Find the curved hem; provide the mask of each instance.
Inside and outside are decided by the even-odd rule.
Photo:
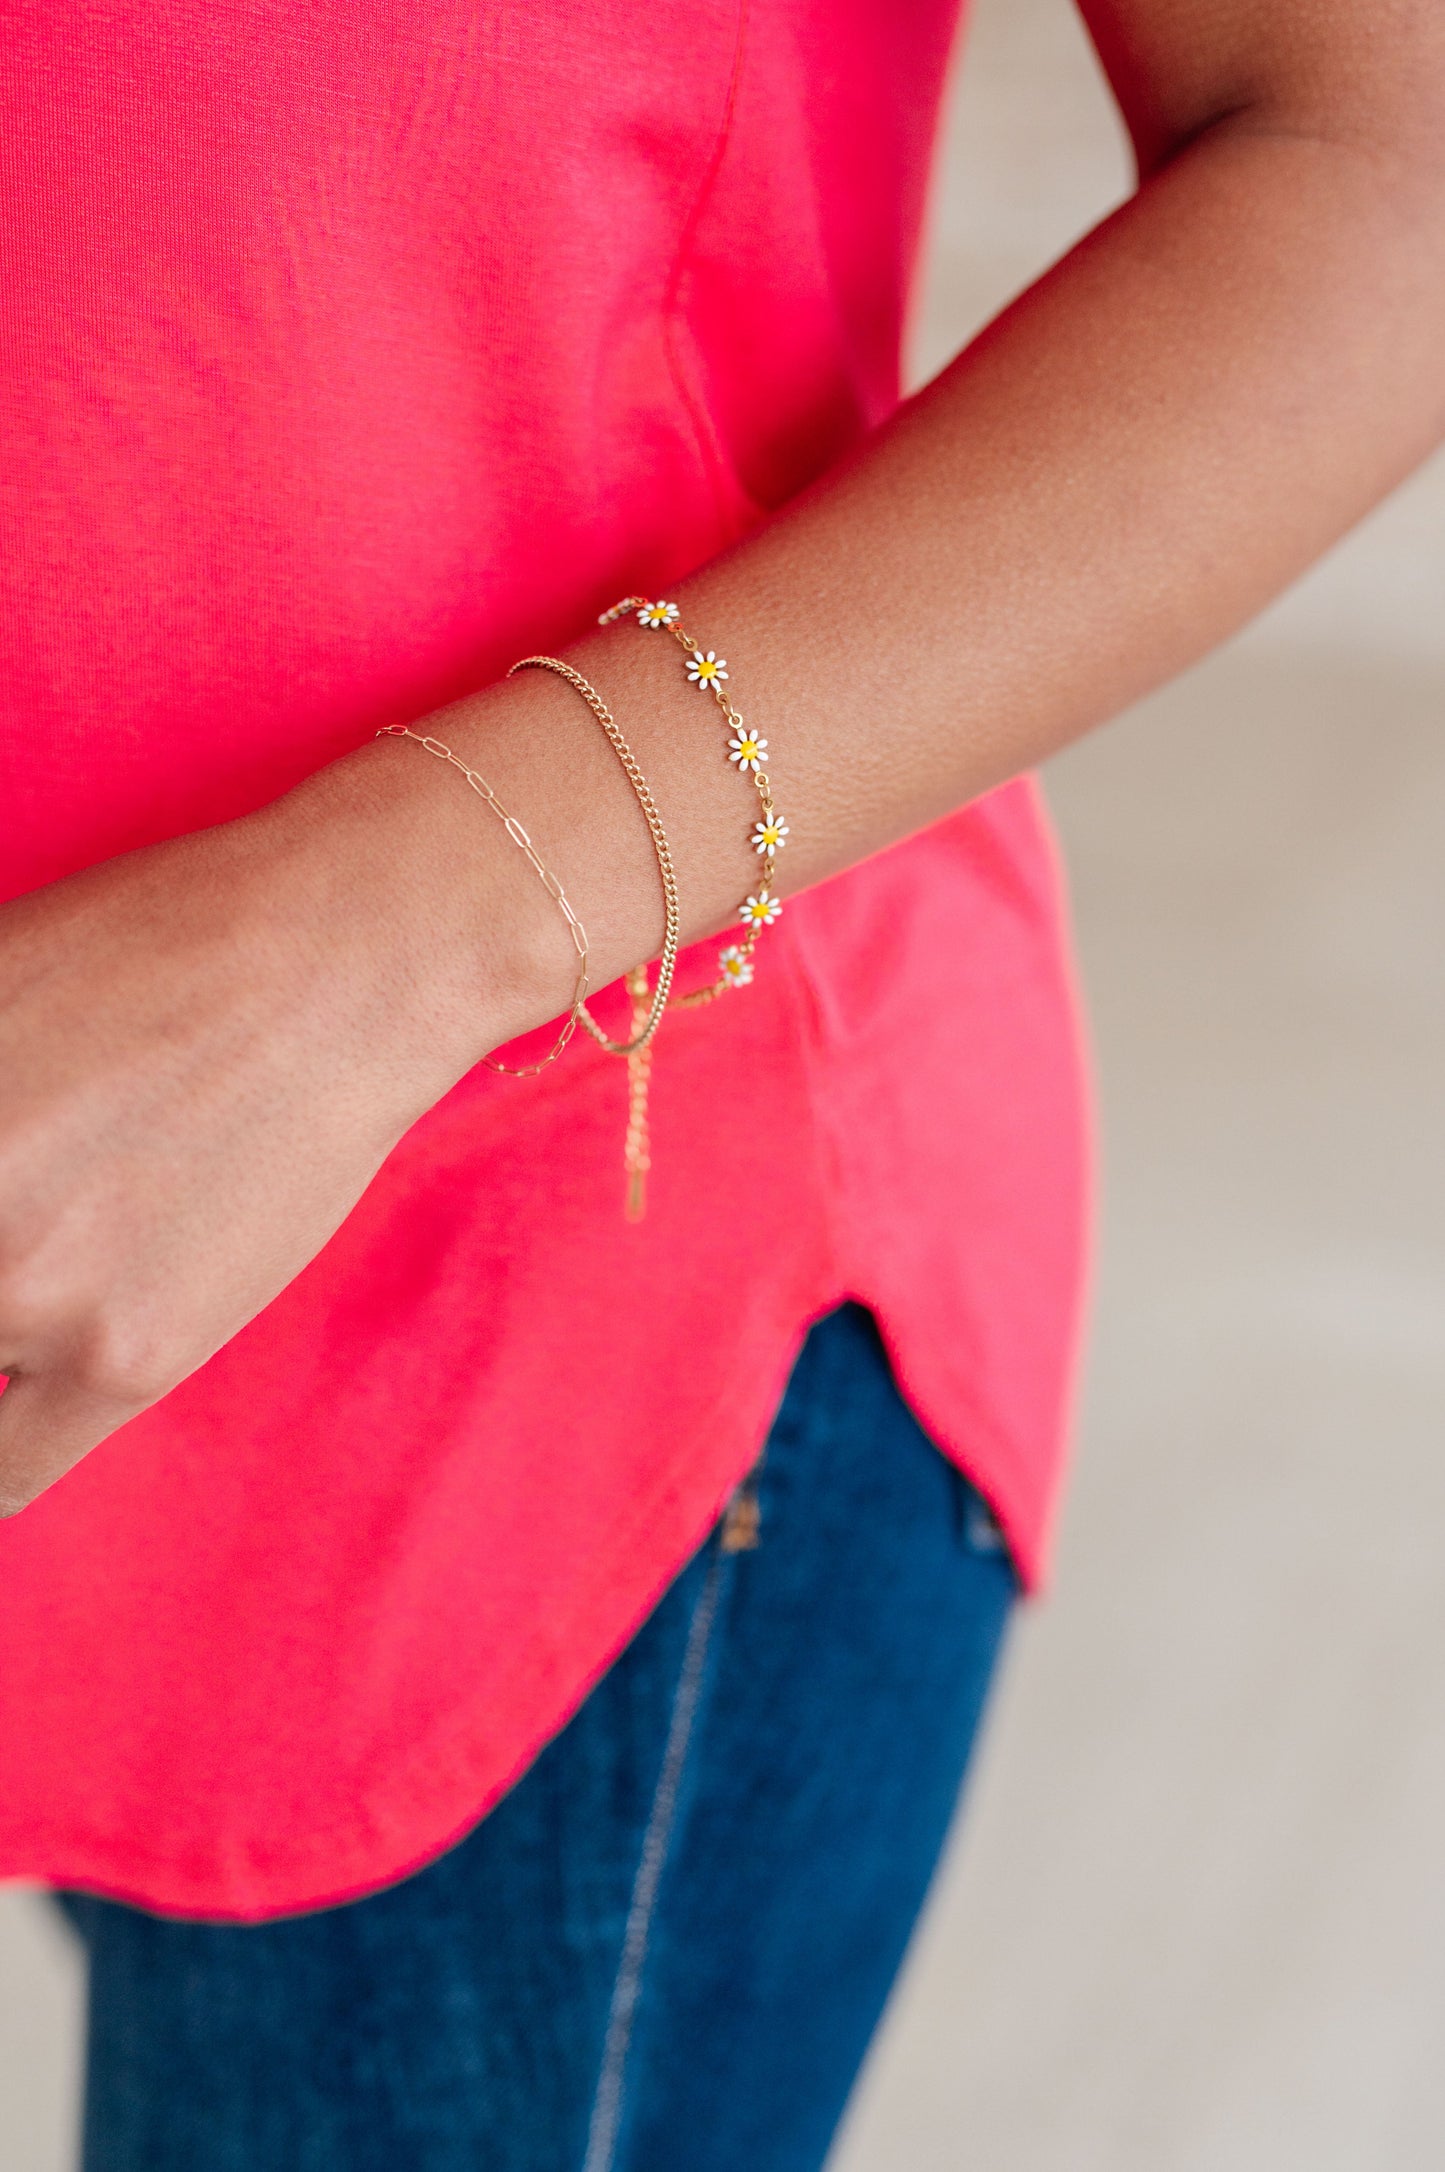
[[[1011,1459],[1005,1454],[976,1454],[958,1445],[955,1429],[935,1426],[883,1306],[860,1289],[846,1288],[810,1312],[788,1344],[765,1419],[747,1455],[703,1516],[688,1522],[686,1539],[647,1598],[591,1668],[570,1688],[555,1714],[499,1779],[483,1782],[484,1760],[466,1757],[450,1782],[430,1792],[453,1806],[426,1839],[402,1849],[385,1870],[377,1870],[377,1856],[388,1854],[385,1839],[355,1836],[339,1850],[333,1826],[324,1846],[328,1869],[322,1874],[317,1843],[295,1850],[286,1863],[242,1881],[233,1874],[177,1876],[174,1860],[141,1863],[132,1839],[123,1848],[100,1845],[47,1849],[26,1852],[30,1859],[0,1860],[0,1881],[79,1891],[162,1915],[221,1923],[272,1921],[340,1906],[398,1884],[447,1852],[475,1827],[515,1784],[583,1702],[715,1524],[729,1492],[756,1460],[805,1334],[813,1323],[850,1298],[873,1312],[901,1393],[929,1438],[982,1492],[996,1512],[1026,1599],[1038,1596],[1044,1585],[1040,1548],[1041,1503],[1016,1500],[1006,1478]],[[643,1521],[674,1493],[681,1464],[672,1467],[643,1512]],[[625,1561],[634,1545],[634,1520],[608,1562]],[[124,1858],[128,1867],[116,1876],[116,1860]]]

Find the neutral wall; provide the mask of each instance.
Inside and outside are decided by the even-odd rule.
[[[965,1824],[859,2097],[837,2172],[1432,2172],[1445,2162],[1445,1065],[1445,465],[1439,460],[1230,650],[1052,766],[1048,785],[1072,872],[1101,1088],[1107,1190],[1092,1365],[1056,1589],[1019,1634]],[[938,367],[975,325],[1118,197],[1127,174],[1117,129],[1067,0],[981,0],[943,176],[919,371]]]
[[[1445,2162],[1445,1579],[1438,1564],[1445,1525],[1445,1018],[1440,965],[1445,904],[1445,466],[1438,462],[1239,644],[1052,767],[1050,787],[1072,871],[1098,1050],[1108,1183],[1093,1360],[1056,1590],[1020,1627],[961,1835],[840,2146],[838,2172],[1426,2172]],[[954,110],[917,349],[922,376],[1123,191],[1127,172],[1117,129],[1067,0],[983,0]],[[78,2000],[75,1964],[30,1895],[0,1897],[0,2172],[67,2172]]]

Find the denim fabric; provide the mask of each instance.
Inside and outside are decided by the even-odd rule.
[[[559,2172],[817,2172],[892,1983],[945,1836],[1016,1591],[1015,1573],[982,1500],[928,1442],[897,1392],[870,1315],[847,1305],[812,1330],[790,1382],[758,1473],[759,1544],[732,1551],[719,1528],[561,1734],[471,1836],[398,1886],[347,1906],[249,1928],[179,1922],[81,1895],[64,1902],[89,1947],[93,1978],[84,2172]]]

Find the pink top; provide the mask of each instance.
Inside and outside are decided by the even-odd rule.
[[[953,18],[953,0],[695,0],[679,15],[613,0],[14,0],[0,29],[0,254],[6,285],[0,444],[0,872],[8,896],[114,853],[251,810],[391,720],[411,720],[581,628],[617,594],[660,590],[775,508],[896,403],[900,334]],[[993,1498],[1029,1578],[1038,1577],[1058,1471],[1078,1307],[1086,1183],[1080,1066],[1055,864],[1031,784],[1023,781],[793,904],[763,947],[753,988],[669,1021],[657,1058],[649,1218],[632,1228],[619,1213],[625,1069],[582,1040],[535,1083],[472,1073],[407,1137],[327,1249],[252,1326],[0,1533],[0,1868],[215,1916],[253,1916],[358,1893],[416,1865],[475,1820],[572,1710],[705,1530],[756,1453],[806,1323],[849,1293],[874,1307],[915,1411]]]

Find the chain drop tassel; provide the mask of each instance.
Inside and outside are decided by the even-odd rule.
[[[624,1156],[627,1185],[624,1214],[629,1222],[638,1223],[646,1216],[646,1178],[650,1168],[648,1100],[653,1048],[650,1040],[628,1057],[628,1117]],[[629,972],[625,980],[632,1003],[632,1020],[629,1039],[636,1040],[647,1020],[650,1002],[647,969],[644,965]]]

